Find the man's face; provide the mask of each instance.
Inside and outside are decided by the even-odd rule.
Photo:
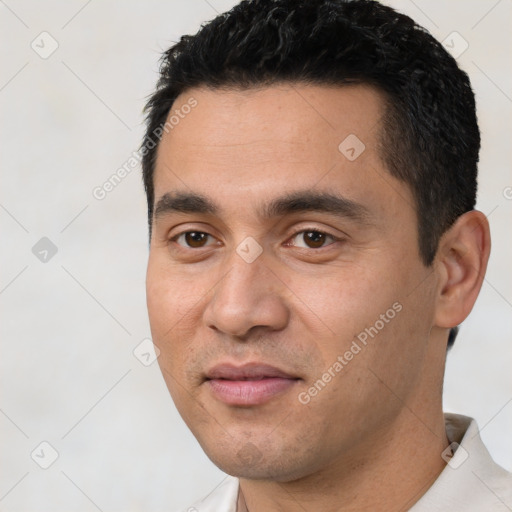
[[[417,223],[413,198],[407,186],[390,175],[382,161],[378,144],[383,104],[380,94],[365,86],[329,87],[294,84],[242,91],[194,89],[179,97],[172,110],[183,114],[160,142],[154,180],[156,210],[147,275],[147,299],[153,339],[160,350],[159,365],[178,410],[211,460],[227,473],[248,478],[269,478],[284,482],[350,460],[351,454],[366,450],[372,458],[371,446],[398,418],[440,390],[429,381],[427,347],[434,311],[435,274],[423,265],[418,252]],[[193,97],[198,105],[180,110]]]

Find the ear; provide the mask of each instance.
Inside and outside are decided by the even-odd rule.
[[[439,278],[435,316],[435,326],[443,328],[449,328],[457,326],[469,315],[480,291],[486,270],[491,247],[489,224],[484,214],[480,211],[472,210],[459,217],[452,227],[442,236],[436,256],[436,266]]]

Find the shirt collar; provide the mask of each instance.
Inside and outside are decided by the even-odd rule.
[[[462,510],[466,512],[497,511],[510,511],[510,499],[512,484],[512,476],[493,461],[481,439],[476,421],[468,417],[449,413],[445,413],[446,432],[450,445],[441,456],[447,461],[447,465],[430,488],[410,510],[412,512],[439,512],[449,510]]]

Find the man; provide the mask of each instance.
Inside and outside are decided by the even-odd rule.
[[[496,511],[512,509],[512,476],[493,462],[479,438],[476,422],[463,416],[442,413],[442,386],[448,340],[453,343],[458,325],[468,316],[480,290],[491,247],[486,217],[475,209],[477,163],[480,141],[472,90],[467,77],[439,43],[407,17],[377,3],[364,0],[246,0],[170,48],[164,55],[159,83],[147,106],[147,133],[142,147],[144,180],[148,201],[150,240],[147,287],[149,317],[163,375],[178,410],[210,459],[230,476],[206,498],[188,510],[220,511]]]

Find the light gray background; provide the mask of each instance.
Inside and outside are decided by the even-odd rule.
[[[150,334],[145,307],[144,285],[147,245],[145,200],[138,166],[102,202],[91,195],[136,151],[143,132],[141,109],[156,80],[157,59],[179,34],[195,32],[200,24],[233,5],[233,0],[141,1],[26,1],[0,0],[2,185],[0,191],[1,250],[0,303],[2,309],[0,426],[2,443],[0,474],[0,511],[170,511],[185,507],[219,483],[224,475],[207,459],[175,410],[156,363],[145,367],[132,352]],[[512,470],[512,394],[511,377],[512,289],[510,219],[512,206],[510,137],[512,101],[510,62],[512,1],[486,1],[405,0],[388,2],[417,20],[442,41],[456,30],[470,46],[457,60],[470,75],[476,92],[483,139],[478,207],[490,217],[494,251],[479,300],[448,359],[445,393],[445,409],[476,417],[493,458]],[[31,249],[44,236],[58,247],[58,253],[45,263],[36,258]],[[49,50],[51,41],[38,35],[47,30],[60,46],[45,60],[31,48],[32,41]],[[40,442],[49,442],[60,455],[47,470],[36,464],[50,461],[51,451]],[[456,51],[464,48],[464,41],[452,37]]]

